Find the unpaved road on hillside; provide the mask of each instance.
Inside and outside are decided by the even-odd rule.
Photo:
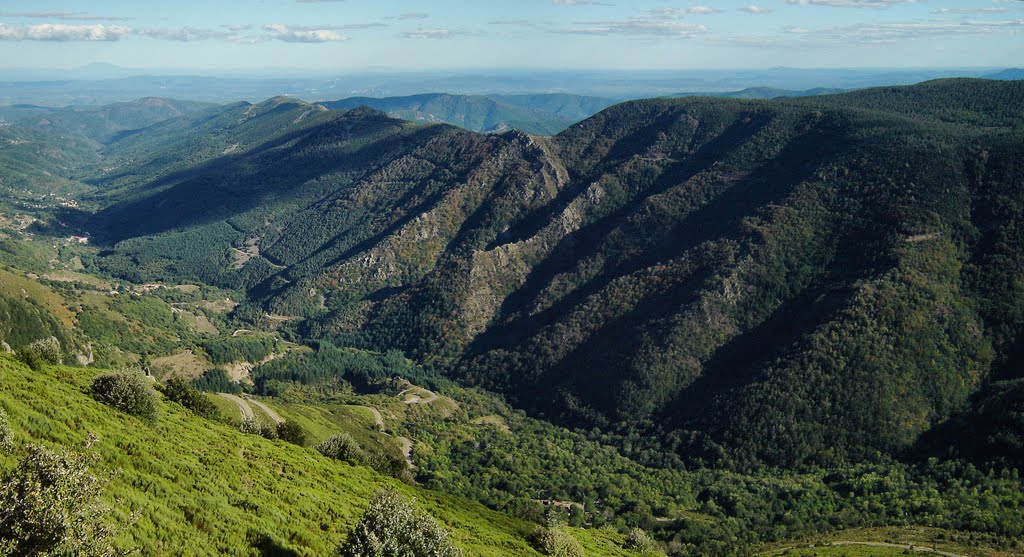
[[[375,423],[379,430],[383,432],[385,428],[382,416],[378,409],[374,407],[368,406],[362,406],[371,412],[374,418]]]
[[[396,438],[401,442],[402,448],[402,452],[409,467],[414,468],[414,464],[412,460],[412,456],[413,444],[411,440],[405,437],[400,436]]]
[[[415,387],[404,390],[398,394],[399,397],[409,394],[404,400],[404,404],[428,404],[438,400],[438,395],[435,393],[426,389]],[[427,393],[426,398],[422,397],[419,392]],[[420,391],[418,392],[412,392],[414,391]]]
[[[273,410],[263,403],[257,400],[253,399],[245,399],[249,402],[255,405],[259,408],[272,420],[276,423],[279,424],[283,423],[285,420]]]
[[[236,404],[240,410],[244,421],[245,420],[254,419],[254,414],[251,408],[243,399],[235,395],[226,393],[217,393],[217,395],[230,401]]]

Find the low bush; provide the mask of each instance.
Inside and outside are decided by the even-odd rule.
[[[92,381],[90,390],[94,398],[124,412],[141,418],[151,422],[156,420],[158,413],[158,405],[157,396],[150,383],[149,379],[137,371],[119,371],[96,376]]]
[[[462,557],[463,552],[452,544],[445,529],[440,526],[432,516],[416,507],[395,491],[386,489],[376,493],[366,512],[350,533],[340,552],[343,557]]]
[[[636,551],[642,553],[650,552],[654,547],[654,541],[647,532],[640,528],[633,528],[629,533],[623,545],[625,549]]]
[[[100,500],[105,483],[91,472],[89,455],[71,451],[53,450],[40,446],[29,446],[16,468],[0,478],[0,555],[67,555],[110,556],[119,554],[113,545],[114,531],[107,526],[109,510]]]
[[[278,438],[277,428],[268,424],[261,420],[254,418],[245,418],[242,422],[239,428],[242,433],[255,435],[259,435],[267,439],[273,440]]]
[[[0,451],[9,452],[14,448],[14,439],[13,432],[10,427],[5,411],[0,407]]]
[[[33,342],[23,347],[17,351],[17,356],[19,360],[27,365],[35,371],[39,371],[45,365],[59,365],[63,363],[63,355],[59,341],[55,338],[51,337]]]
[[[349,435],[345,433],[341,433],[330,438],[319,444],[315,449],[325,456],[333,459],[348,462],[351,464],[363,464],[366,460],[366,455],[358,443]]]
[[[305,446],[307,434],[305,430],[298,424],[292,421],[285,421],[277,424],[277,437],[285,441],[300,446]]]
[[[558,557],[582,557],[584,554],[581,544],[569,533],[559,528],[554,528],[538,527],[533,536],[534,543],[538,550],[543,554]]]
[[[183,406],[198,415],[210,419],[218,419],[221,415],[216,405],[188,381],[179,377],[171,377],[160,389],[166,398]]]

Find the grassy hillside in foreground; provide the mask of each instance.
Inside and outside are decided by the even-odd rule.
[[[0,356],[0,406],[8,413],[18,441],[63,446],[80,446],[90,432],[101,437],[95,447],[101,460],[101,473],[110,478],[107,493],[117,521],[137,512],[138,519],[120,534],[119,543],[147,555],[321,555],[330,553],[339,545],[375,490],[389,485],[412,497],[451,530],[452,537],[472,556],[536,555],[525,539],[535,525],[487,510],[484,506],[407,486],[363,468],[331,461],[310,450],[242,434],[227,426],[198,418],[173,403],[163,402],[159,421],[152,426],[98,403],[84,393],[94,370],[54,368],[36,374],[5,356]],[[612,533],[574,530],[589,555],[630,555],[618,549],[620,540]],[[15,463],[11,455],[0,456],[0,469],[7,470]]]

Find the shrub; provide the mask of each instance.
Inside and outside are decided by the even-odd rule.
[[[277,429],[263,421],[255,418],[245,418],[240,425],[240,431],[246,434],[259,435],[267,439],[273,440],[278,438]]]
[[[623,545],[624,549],[636,551],[642,553],[650,552],[654,546],[654,541],[648,533],[640,528],[633,528],[629,533]]]
[[[558,557],[582,557],[584,554],[581,544],[569,533],[559,528],[552,528],[538,527],[533,536],[536,547],[543,554]]]
[[[371,501],[369,507],[359,522],[350,533],[339,553],[345,557],[460,557],[464,554],[449,540],[447,531],[438,524],[433,517],[419,509],[395,491],[386,489],[377,493]]]
[[[45,364],[54,365],[59,365],[63,363],[63,355],[59,342],[56,338],[50,337],[50,338],[38,340],[23,347],[18,351],[17,355],[18,359],[35,371],[39,371]]]
[[[8,421],[7,416],[4,410],[0,407],[0,451],[9,452],[14,449],[14,437]]]
[[[16,468],[0,479],[0,555],[73,555],[110,556],[118,554],[113,547],[113,531],[105,525],[108,508],[99,501],[105,483],[90,472],[88,456],[80,453],[47,449],[39,446],[30,446]]]
[[[334,459],[348,462],[352,464],[361,464],[366,461],[366,456],[364,452],[357,442],[349,435],[345,433],[341,433],[328,439],[317,446],[316,450],[325,456]]]
[[[91,385],[91,392],[97,400],[129,414],[134,415],[149,421],[156,421],[158,410],[157,397],[147,378],[137,371],[120,371],[99,375],[94,378]]]
[[[212,419],[219,419],[220,413],[216,405],[208,399],[188,381],[179,377],[172,377],[166,381],[161,390],[166,398],[179,404],[200,416]]]
[[[277,436],[282,440],[301,447],[306,447],[306,431],[298,424],[290,420],[285,420],[277,425]]]

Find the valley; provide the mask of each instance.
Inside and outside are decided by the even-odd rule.
[[[109,476],[111,519],[136,518],[117,532],[114,544],[146,554],[319,555],[335,551],[376,489],[387,486],[414,500],[442,523],[467,555],[540,555],[539,527],[569,535],[590,555],[862,555],[931,554],[999,557],[1024,552],[1021,426],[1024,238],[1024,85],[1019,81],[955,79],[850,92],[753,90],[721,98],[684,96],[623,102],[571,95],[409,98],[316,104],[286,97],[221,105],[150,98],[87,110],[4,107],[0,137],[15,138],[0,153],[0,336],[0,402],[17,441],[77,447],[95,432],[96,469]],[[89,394],[91,378],[106,369],[139,369],[160,392],[158,421],[151,423],[104,406]],[[192,409],[168,391],[174,378],[202,393]],[[321,447],[339,437],[348,457],[329,456]],[[628,540],[636,527],[655,541],[641,549]],[[15,468],[14,454],[0,456],[0,471]],[[59,355],[40,348],[53,338]]]

